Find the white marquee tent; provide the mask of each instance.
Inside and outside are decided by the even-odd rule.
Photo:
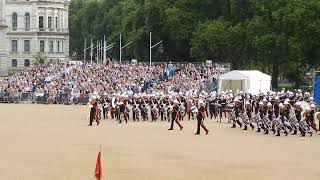
[[[266,92],[271,90],[271,76],[268,75],[256,70],[248,71],[235,70],[219,76],[218,79],[218,91],[219,93],[223,91],[230,90],[236,91],[238,89],[246,93],[258,94],[260,90],[260,92],[266,93]]]

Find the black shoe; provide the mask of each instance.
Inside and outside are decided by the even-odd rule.
[[[274,135],[276,132],[276,130],[274,129],[272,129]]]
[[[233,123],[233,126],[230,128],[236,128],[236,127]]]
[[[242,130],[247,130],[247,126],[244,126],[246,127]]]
[[[200,135],[200,133],[195,133],[195,135]]]
[[[167,129],[170,130],[174,130],[171,128]]]
[[[276,136],[280,136],[279,132]]]
[[[257,132],[261,132],[261,130],[262,129],[258,128]]]
[[[239,124],[240,128],[241,128],[243,124],[239,121],[237,123]]]

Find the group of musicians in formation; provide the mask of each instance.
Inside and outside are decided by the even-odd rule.
[[[180,93],[167,95],[159,94],[147,94],[136,95],[129,97],[125,95],[115,96],[109,96],[105,93],[100,97],[93,97],[90,101],[90,105],[89,126],[92,126],[94,119],[99,126],[101,119],[114,119],[120,123],[127,122],[130,118],[134,121],[156,121],[158,120],[171,122],[169,130],[173,130],[175,122],[181,131],[183,129],[182,120],[197,120],[197,129],[195,134],[199,136],[201,128],[208,134],[210,132],[204,123],[206,117],[217,120],[217,122],[221,122],[223,117],[227,119],[229,123],[232,123],[232,128],[243,127],[243,130],[248,130],[249,127],[265,134],[272,132],[277,136],[283,134],[286,136],[290,133],[294,135],[299,133],[302,137],[308,134],[312,136],[312,129],[317,133],[320,127],[320,113],[317,113],[315,104],[312,97],[309,92],[302,93],[301,89],[294,92],[287,91],[262,93],[254,95],[239,91],[233,92],[231,90],[219,93],[213,92],[209,94],[203,92],[196,95],[192,95]],[[319,128],[315,125],[319,119]]]

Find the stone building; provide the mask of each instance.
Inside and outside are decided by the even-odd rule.
[[[4,76],[26,68],[34,62],[36,57],[43,57],[50,61],[55,62],[68,61],[69,57],[69,41],[68,18],[69,0],[0,0],[0,76]]]

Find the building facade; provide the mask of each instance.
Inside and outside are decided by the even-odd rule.
[[[69,40],[68,17],[69,0],[0,0],[1,4],[0,9],[0,75],[4,76],[26,68],[30,66],[34,62],[37,57],[41,57],[45,58],[49,61],[54,62],[68,61],[69,57]]]

